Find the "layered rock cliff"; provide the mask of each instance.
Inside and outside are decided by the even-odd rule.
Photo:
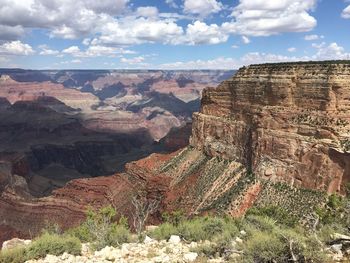
[[[346,63],[318,63],[297,63],[254,65],[240,69],[236,75],[215,88],[206,89],[203,93],[201,112],[194,114],[193,130],[191,141],[192,146],[210,156],[219,156],[225,159],[237,161],[243,165],[257,176],[277,181],[284,181],[294,186],[323,190],[330,192],[343,191],[342,186],[350,180],[350,155],[347,151],[350,137],[350,65]]]
[[[0,227],[8,227],[13,231],[27,232],[29,226],[38,229],[45,225],[45,221],[56,222],[65,228],[75,225],[84,218],[84,211],[89,204],[97,208],[111,203],[119,213],[128,215],[132,213],[131,197],[142,188],[150,196],[158,195],[162,201],[158,213],[153,215],[152,220],[158,220],[162,211],[180,209],[189,214],[213,212],[222,212],[234,216],[240,216],[253,205],[266,204],[282,205],[286,210],[304,215],[310,213],[325,200],[325,195],[313,190],[319,190],[330,193],[337,192],[345,193],[345,186],[350,180],[350,142],[349,138],[350,104],[350,64],[342,63],[314,63],[297,63],[254,65],[240,69],[237,74],[217,87],[204,89],[200,113],[194,114],[190,145],[172,154],[154,154],[144,159],[128,164],[124,173],[108,177],[75,180],[64,187],[55,191],[51,196],[43,198],[29,198],[18,194],[19,187],[25,188],[25,184],[12,183],[11,175],[4,174],[0,179],[9,182],[0,196]]]

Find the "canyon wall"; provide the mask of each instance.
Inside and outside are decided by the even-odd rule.
[[[274,181],[287,181],[290,185],[335,192],[343,191],[343,187],[350,179],[350,155],[347,151],[349,147],[350,131],[350,65],[346,63],[316,63],[296,63],[253,65],[241,68],[234,77],[220,84],[218,88],[209,88],[204,90],[200,112],[194,114],[192,135],[190,144],[197,149],[204,152],[209,156],[218,156],[241,163],[250,171],[261,178],[268,178]]]
[[[0,197],[0,228],[10,233],[17,232],[28,235],[28,226],[32,233],[37,233],[48,221],[57,223],[64,229],[78,224],[84,217],[84,212],[88,205],[98,208],[109,204],[113,205],[120,214],[131,215],[133,208],[130,200],[141,188],[150,198],[156,196],[162,200],[161,205],[156,213],[152,215],[150,223],[158,223],[162,212],[167,211],[181,210],[190,215],[210,213],[225,213],[232,216],[241,216],[253,205],[273,205],[282,206],[288,211],[301,217],[312,213],[328,199],[324,192],[332,193],[336,192],[345,193],[345,188],[350,180],[350,142],[349,138],[350,106],[350,65],[343,62],[335,63],[315,62],[311,63],[297,63],[254,65],[240,69],[237,74],[217,87],[204,89],[200,113],[194,113],[190,145],[171,154],[153,154],[141,160],[127,164],[125,172],[106,177],[73,180],[64,187],[53,191],[52,195],[40,198],[31,197],[26,194],[26,181],[9,172],[9,166],[5,165],[0,171],[0,182],[5,182]],[[173,131],[177,136],[164,139],[164,143],[171,145],[172,141],[183,144],[181,132]],[[19,165],[16,173],[20,175],[25,166]]]

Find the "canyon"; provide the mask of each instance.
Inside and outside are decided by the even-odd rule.
[[[253,205],[272,203],[294,211],[307,214],[323,202],[326,194],[336,193],[345,194],[350,178],[350,121],[350,63],[339,62],[310,62],[251,65],[243,68],[216,87],[204,88],[202,96],[200,110],[193,115],[191,137],[187,146],[182,138],[190,131],[190,124],[183,126],[181,131],[177,133],[177,127],[171,127],[168,132],[169,137],[162,137],[152,129],[148,129],[148,136],[134,135],[140,140],[159,140],[158,145],[164,145],[175,152],[155,152],[140,160],[132,159],[125,165],[125,170],[108,177],[98,172],[89,178],[69,180],[64,186],[53,189],[49,195],[38,197],[33,196],[26,176],[27,162],[18,161],[14,167],[13,162],[3,161],[0,171],[1,194],[0,199],[0,224],[10,236],[15,232],[23,237],[35,234],[49,222],[55,222],[63,228],[73,227],[83,220],[88,206],[98,208],[111,204],[119,214],[128,216],[130,220],[133,210],[131,199],[141,191],[149,199],[157,199],[162,202],[150,219],[150,223],[159,223],[162,212],[181,209],[188,215],[211,213],[224,213],[231,216],[241,216]],[[120,107],[132,114],[144,112],[149,108],[157,108],[150,115],[158,115],[159,107],[184,121],[190,117],[189,111],[183,112],[183,106],[164,109],[181,96],[183,103],[192,98],[193,93],[175,93],[171,83],[166,101],[152,79],[148,95],[159,100],[147,98]],[[67,104],[62,122],[64,127],[72,125],[88,136],[99,136],[94,132],[102,132],[101,126],[95,122],[88,123],[89,117],[80,119],[77,124],[70,112],[73,107]],[[65,163],[76,156],[76,150],[60,150],[69,160],[61,160],[54,154],[58,149],[52,150],[52,146],[40,145],[39,150],[42,154],[33,154],[44,163]],[[100,149],[93,144],[85,152],[92,152],[83,163],[93,165],[92,159],[103,154],[106,148]],[[23,106],[17,102],[11,105],[7,100],[1,100],[0,108],[10,109]],[[105,103],[96,108],[116,107],[117,98],[113,98],[107,107]],[[195,85],[191,82],[181,78],[176,85]],[[111,83],[109,77],[102,77],[98,83]],[[90,166],[82,165],[80,173],[92,170]],[[60,81],[70,85],[72,81],[63,76]],[[128,99],[137,95],[127,90]],[[112,131],[113,127],[107,125],[106,130]],[[79,114],[87,113],[81,107]],[[127,143],[126,139],[118,137],[123,143]],[[6,149],[7,158],[12,155]],[[112,143],[109,150],[113,151]]]

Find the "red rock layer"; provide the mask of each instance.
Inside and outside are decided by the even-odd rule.
[[[339,63],[290,63],[288,64],[278,64],[254,65],[242,68],[233,78],[224,82],[217,89],[209,88],[203,92],[201,111],[194,115],[191,145],[211,156],[218,156],[242,163],[256,175],[278,181],[287,181],[292,185],[324,190],[330,192],[343,191],[342,186],[350,180],[350,155],[347,153],[350,133],[350,65]]]
[[[131,217],[131,213],[133,208],[131,204],[131,198],[140,191],[144,191],[149,198],[162,198],[167,190],[170,180],[162,174],[156,174],[151,170],[163,162],[172,157],[172,155],[163,155],[155,154],[150,157],[136,162],[129,163],[126,168],[127,172],[106,177],[101,177],[90,179],[81,179],[73,180],[64,187],[54,191],[51,196],[42,198],[33,198],[23,197],[16,192],[16,189],[10,185],[0,194],[0,215],[2,228],[6,229],[6,233],[12,233],[17,234],[21,237],[36,234],[49,224],[57,223],[61,228],[66,229],[75,226],[84,220],[86,211],[89,206],[95,209],[109,205],[115,207],[119,215],[125,215]],[[6,239],[8,235],[4,238],[4,234],[0,233],[0,239]],[[153,161],[155,157],[158,161]],[[157,216],[152,220],[157,220]]]

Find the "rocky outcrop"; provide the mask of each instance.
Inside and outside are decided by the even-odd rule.
[[[208,88],[203,93],[201,111],[194,115],[191,145],[209,156],[216,156],[241,163],[257,176],[275,181],[285,181],[292,185],[331,192],[344,192],[343,186],[350,181],[350,156],[349,151],[350,122],[350,65],[346,63],[316,63],[297,63],[254,65],[240,69],[236,75],[223,83],[217,88]]]

